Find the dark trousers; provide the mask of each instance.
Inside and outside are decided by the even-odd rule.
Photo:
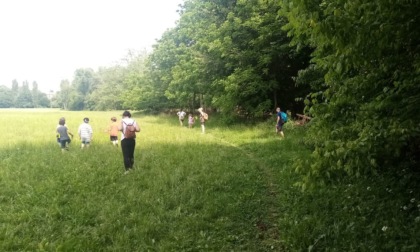
[[[125,169],[128,170],[133,168],[134,160],[135,141],[136,140],[133,138],[128,139],[126,138],[121,141],[121,145],[123,156]]]

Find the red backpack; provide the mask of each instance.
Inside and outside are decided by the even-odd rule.
[[[127,124],[123,121],[124,124],[126,125],[125,130],[123,133],[124,133],[124,138],[135,138],[136,136],[136,127],[134,125],[135,121],[134,123],[134,120],[132,124]]]

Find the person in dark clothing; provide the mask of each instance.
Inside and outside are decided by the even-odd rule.
[[[135,130],[135,132],[140,132],[140,128],[136,121],[135,120],[131,118],[131,113],[128,111],[124,111],[123,116],[119,130],[122,131],[121,138],[121,145],[124,163],[125,170],[125,174],[126,174],[131,170],[133,169],[134,159],[134,153],[136,144],[136,140],[135,136],[133,137],[125,137],[129,135],[125,132],[129,129],[127,128],[133,127]]]

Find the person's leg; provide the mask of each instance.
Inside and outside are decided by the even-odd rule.
[[[67,150],[68,152],[68,145],[70,142],[70,140],[60,140],[60,143],[62,152],[65,152]]]
[[[126,171],[128,171],[129,170],[131,161],[129,155],[129,147],[130,149],[129,139],[124,139],[121,141],[121,145],[123,157],[124,166]]]
[[[284,134],[282,128],[283,125],[278,125],[278,129],[277,127],[278,131],[279,134],[280,132],[280,136],[283,138],[284,138]]]
[[[134,159],[135,143],[136,145],[135,139],[130,139],[129,148],[129,153],[130,167],[128,168],[132,169],[134,164]]]
[[[110,136],[110,140],[111,142],[114,146],[118,146],[118,140],[117,136]]]
[[[63,153],[65,150],[66,145],[66,141],[64,140],[60,140],[60,146]]]

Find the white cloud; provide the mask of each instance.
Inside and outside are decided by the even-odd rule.
[[[14,0],[12,1],[0,1],[0,85],[11,86],[12,79],[17,79],[20,85],[25,79],[31,84],[33,80],[37,82],[41,90],[46,91],[50,89],[57,90],[62,79],[71,79],[74,71],[78,68],[90,67],[95,69],[99,66],[108,66],[119,60],[126,55],[129,49],[140,50],[151,47],[161,36],[166,29],[173,27],[180,16],[176,11],[183,0],[53,0]]]

